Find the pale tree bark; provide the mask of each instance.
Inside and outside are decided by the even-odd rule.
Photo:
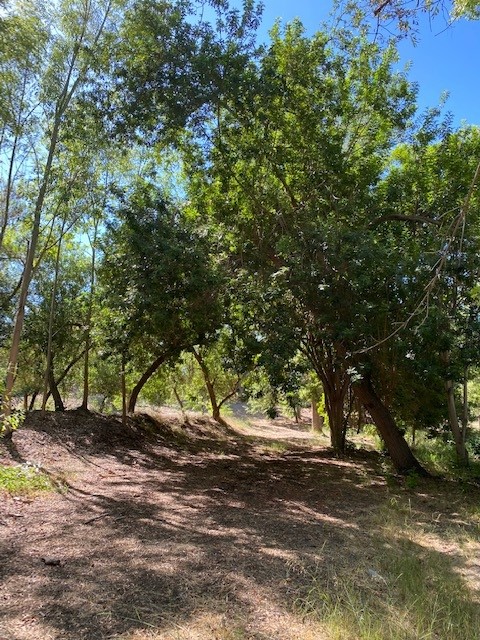
[[[23,328],[25,313],[25,308],[32,276],[34,262],[40,231],[41,215],[50,177],[55,150],[57,145],[60,125],[60,113],[56,118],[50,140],[50,146],[41,184],[34,211],[33,223],[22,280],[8,359],[6,380],[3,404],[3,413],[6,418],[11,414],[11,405],[12,393],[16,376],[16,371],[19,353],[21,335]],[[11,434],[11,430],[7,427],[4,434],[7,438]]]
[[[95,292],[96,247],[99,221],[96,217],[94,221],[93,237],[90,241],[92,255],[90,277],[90,284],[89,297],[87,311],[85,339],[85,353],[84,364],[83,387],[83,394],[81,408],[87,411],[88,407],[89,385],[89,357],[92,346],[91,341],[93,310],[93,303]]]
[[[469,417],[469,411],[468,388],[468,373],[469,375],[468,367],[465,367],[464,371],[463,388],[463,400],[462,423],[462,438],[464,443],[466,444],[466,440],[467,432]]]
[[[2,247],[7,226],[9,221],[10,215],[11,202],[14,188],[14,179],[17,155],[20,144],[20,131],[22,124],[22,116],[25,117],[22,107],[25,101],[27,89],[27,77],[28,71],[25,70],[20,98],[20,110],[16,117],[15,126],[15,134],[12,142],[8,166],[8,171],[6,183],[4,191],[5,199],[0,230],[0,248]]]
[[[122,354],[121,365],[121,370],[120,374],[121,382],[122,406],[122,423],[125,428],[127,421],[127,402],[126,379],[126,359],[125,354]]]
[[[450,428],[454,439],[457,458],[459,463],[463,465],[468,465],[468,454],[465,441],[466,430],[460,424],[458,417],[455,398],[455,386],[453,380],[447,380],[445,383],[445,388],[447,396],[447,404]]]
[[[54,381],[53,364],[53,354],[52,350],[53,342],[53,329],[56,307],[56,296],[57,292],[59,275],[61,251],[62,242],[65,225],[65,218],[62,223],[62,228],[58,242],[55,263],[54,279],[51,294],[47,342],[46,366],[45,371],[43,397],[41,411],[45,414],[49,383],[53,393],[51,382]],[[56,400],[54,405],[58,406]]]
[[[319,414],[318,409],[318,402],[319,400],[317,394],[312,394],[311,405],[311,425],[312,431],[317,432],[315,433],[323,434],[324,418]]]
[[[463,465],[468,465],[468,453],[466,447],[466,424],[461,426],[458,416],[455,395],[455,384],[453,380],[447,379],[445,382],[445,389],[447,401],[448,416],[450,428],[454,439],[457,458],[459,463]],[[451,356],[449,352],[444,352],[442,355],[442,360],[447,370],[450,364]]]

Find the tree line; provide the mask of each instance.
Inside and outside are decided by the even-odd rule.
[[[395,43],[371,38],[370,24],[356,12],[308,37],[300,21],[273,27],[266,45],[255,41],[262,10],[251,0],[236,10],[225,0],[194,1],[132,0],[82,0],[54,3],[6,3],[0,17],[0,152],[2,160],[0,175],[0,321],[4,436],[11,436],[13,399],[23,395],[27,409],[53,401],[56,410],[64,410],[64,392],[74,388],[86,410],[93,394],[121,400],[124,415],[134,411],[140,395],[159,402],[172,395],[181,406],[199,400],[199,376],[216,420],[227,402],[239,396],[257,399],[272,410],[281,396],[295,409],[308,396],[326,415],[334,451],[345,453],[349,426],[366,413],[375,424],[397,471],[425,473],[404,435],[422,429],[434,435],[448,427],[459,461],[467,463],[468,381],[476,376],[479,348],[479,129],[470,125],[455,129],[439,107],[418,112],[415,87],[399,69]]]

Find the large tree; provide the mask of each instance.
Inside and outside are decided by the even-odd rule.
[[[385,293],[386,274],[381,271],[395,269],[389,252],[396,248],[381,245],[372,222],[382,214],[375,193],[391,149],[406,128],[414,109],[414,92],[402,74],[393,72],[394,49],[382,51],[359,34],[340,32],[305,38],[301,24],[295,21],[282,35],[277,28],[272,33],[272,44],[257,63],[248,66],[240,83],[243,91],[219,114],[210,161],[198,174],[197,196],[229,232],[232,246],[261,278],[281,281],[286,299],[291,301],[291,317],[302,332],[301,345],[324,385],[333,445],[338,451],[344,449],[344,400],[357,361],[353,355],[379,327],[375,311]],[[399,470],[420,468],[366,374],[355,382],[363,401],[376,406],[377,425]]]

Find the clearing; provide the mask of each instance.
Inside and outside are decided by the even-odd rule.
[[[0,494],[0,640],[248,640],[304,640],[336,637],[311,601],[313,586],[322,594],[330,594],[344,579],[352,580],[356,589],[386,607],[388,561],[405,553],[428,572],[429,566],[455,584],[454,604],[467,608],[477,603],[480,595],[479,487],[436,480],[415,481],[410,488],[388,471],[384,459],[372,452],[354,452],[351,458],[339,459],[330,454],[325,437],[313,437],[306,426],[283,421],[234,420],[232,428],[221,427],[204,416],[190,414],[187,421],[172,410],[135,416],[124,429],[117,418],[78,411],[62,413],[33,412],[13,438],[16,460],[39,465],[59,487],[59,491],[19,496]],[[0,447],[0,463],[13,464],[9,451]],[[400,637],[419,638],[419,631],[414,628]],[[448,638],[432,632],[424,638]]]

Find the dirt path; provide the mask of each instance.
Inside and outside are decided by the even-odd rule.
[[[185,428],[170,417],[157,436],[143,434],[154,426],[147,418],[125,432],[115,420],[72,412],[32,417],[14,437],[21,458],[39,463],[67,485],[67,491],[29,499],[0,498],[1,567],[0,608],[0,640],[61,640],[154,639],[285,640],[322,637],[294,612],[295,600],[311,579],[308,572],[353,567],[374,561],[379,538],[368,525],[389,493],[375,457],[359,457],[352,461],[334,459],[324,448],[312,447],[304,433],[290,425],[277,426],[274,441],[302,440],[305,446],[279,452],[268,448],[267,425],[257,425],[249,434],[226,431],[214,438],[210,423],[197,417]],[[426,515],[432,507],[425,496],[417,498]],[[252,441],[253,434],[264,439]]]

